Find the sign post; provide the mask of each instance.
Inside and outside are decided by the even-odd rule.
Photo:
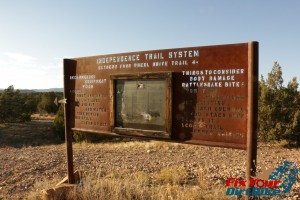
[[[247,138],[247,161],[246,172],[247,188],[251,187],[250,186],[250,178],[256,176],[257,156],[257,135],[258,105],[258,68],[258,43],[250,42],[248,46],[248,72],[249,70],[248,77],[248,110],[247,133],[248,131]]]
[[[73,158],[73,150],[72,145],[73,137],[73,133],[71,129],[71,124],[70,116],[71,112],[70,112],[72,104],[71,104],[69,96],[69,92],[68,90],[69,86],[68,75],[70,71],[71,65],[73,62],[69,60],[65,59],[64,60],[64,99],[63,103],[64,107],[64,113],[65,133],[66,149],[67,163],[68,183],[73,184],[75,183],[74,171]]]

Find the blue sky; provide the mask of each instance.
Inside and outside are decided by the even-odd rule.
[[[62,58],[67,57],[78,57],[103,54],[156,49],[225,44],[253,41],[260,41],[260,74],[266,75],[271,70],[274,61],[278,61],[282,66],[285,83],[295,76],[300,79],[300,65],[299,61],[300,55],[300,1],[294,0],[283,1],[279,0],[255,0],[251,1],[229,0],[159,0],[134,0],[80,1],[54,0],[50,1],[40,0],[31,0],[0,1],[0,88],[7,88],[10,84],[18,88],[44,88],[63,87],[62,78]]]

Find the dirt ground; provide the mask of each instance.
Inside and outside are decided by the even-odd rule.
[[[171,143],[152,141],[139,141],[127,139],[107,139],[95,143],[82,143],[74,145],[74,165],[76,170],[91,171],[101,169],[109,171],[127,170],[131,172],[142,171],[149,173],[155,172],[165,167],[172,166],[184,166],[189,172],[189,181],[194,181],[197,171],[202,168],[205,172],[205,176],[218,185],[223,185],[225,194],[225,181],[227,177],[245,177],[246,152],[241,150]],[[32,191],[36,182],[43,180],[66,176],[66,165],[65,144],[61,143],[53,133],[51,127],[52,121],[33,121],[22,124],[0,124],[0,199],[24,199],[28,193]],[[258,153],[258,174],[265,174],[274,169],[281,163],[286,160],[300,164],[300,150],[284,148],[280,145],[276,144],[259,144]],[[292,192],[288,193],[291,199],[300,199],[300,185],[298,176],[298,181],[294,186]]]

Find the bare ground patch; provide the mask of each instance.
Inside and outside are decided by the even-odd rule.
[[[114,140],[94,144],[88,143],[74,144],[74,161],[75,169],[85,171],[90,179],[102,184],[104,188],[111,187],[109,180],[115,183],[115,189],[125,187],[124,185],[129,184],[131,193],[135,191],[145,183],[163,188],[171,194],[178,195],[176,199],[180,199],[180,194],[176,194],[176,190],[181,190],[187,193],[192,191],[195,198],[217,199],[217,192],[225,194],[225,181],[227,177],[245,177],[246,152],[241,150],[191,145],[177,144],[153,141],[132,141],[128,140]],[[14,126],[0,127],[1,140],[0,157],[0,199],[22,199],[29,195],[37,194],[40,189],[47,187],[66,176],[65,144],[59,144],[48,127],[52,125],[42,122],[33,122],[33,124],[19,125],[16,133]],[[258,173],[267,168],[275,168],[284,160],[299,162],[300,154],[300,149],[286,149],[278,145],[259,144],[258,153]],[[22,144],[23,139],[14,146],[8,141],[7,137],[15,139],[21,135],[27,141]],[[298,182],[289,195],[297,197],[300,187],[298,178]],[[132,184],[136,178],[138,183]],[[9,137],[9,131],[13,135]],[[33,141],[38,140],[38,144]]]
[[[19,148],[29,146],[37,146],[53,144],[57,144],[61,143],[57,136],[53,133],[52,128],[53,121],[44,121],[46,120],[41,121],[35,120],[37,121],[33,121],[22,123],[13,123],[1,124],[0,129],[0,147],[12,147]]]

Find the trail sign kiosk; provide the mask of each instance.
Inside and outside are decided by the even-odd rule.
[[[187,143],[244,149],[248,150],[248,176],[255,174],[256,149],[258,58],[258,43],[253,41],[248,43],[169,49],[123,53],[68,59],[64,59],[64,98],[68,100],[65,105],[66,139],[67,146],[69,182],[73,182],[72,131],[78,131],[137,137],[143,137]]]

